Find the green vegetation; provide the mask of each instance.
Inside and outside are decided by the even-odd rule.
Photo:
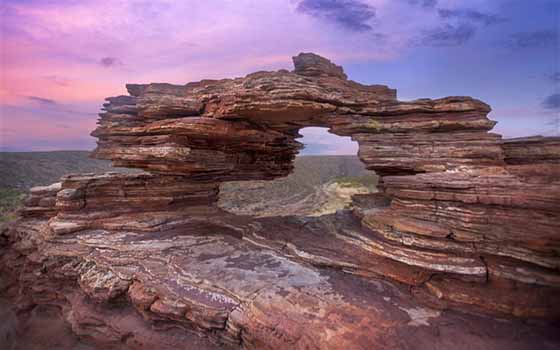
[[[55,151],[51,152],[0,152],[0,188],[15,188],[25,191],[34,186],[42,186],[49,185],[60,180],[61,176],[71,173],[105,172],[108,171],[130,172],[135,170],[119,168],[113,168],[109,161],[90,159],[88,151]]]
[[[368,174],[360,176],[348,176],[336,177],[333,181],[342,187],[365,187],[373,190],[376,186],[378,181],[378,177],[374,174]]]
[[[26,194],[31,187],[49,185],[60,180],[61,176],[71,173],[84,173],[93,172],[100,173],[109,171],[126,172],[137,171],[120,168],[113,168],[108,161],[89,159],[89,152],[83,151],[55,151],[51,152],[0,152],[0,226],[4,225],[9,221],[16,218],[16,211],[21,205]]]
[[[9,188],[0,188],[0,223],[3,223],[15,219],[15,212],[20,206],[26,194],[18,190]]]

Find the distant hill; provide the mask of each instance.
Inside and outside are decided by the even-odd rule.
[[[253,215],[315,215],[333,211],[342,207],[348,203],[352,194],[374,190],[378,179],[373,172],[366,171],[363,165],[356,156],[302,156],[295,159],[295,170],[290,176],[272,181],[253,181],[224,183],[221,188],[220,206],[235,213]],[[72,173],[100,173],[109,171],[128,172],[137,170],[111,167],[110,162],[88,158],[89,151],[56,151],[52,152],[0,152],[0,214],[8,212],[21,201],[22,193],[34,186],[47,185],[58,181],[62,175]]]
[[[288,177],[271,181],[232,182],[221,185],[220,206],[239,214],[262,215],[316,215],[331,212],[343,207],[350,201],[350,194],[374,191],[377,183],[377,176],[372,172],[366,170],[362,162],[355,156],[303,156],[295,158],[295,171]]]
[[[117,171],[123,172],[131,170],[120,168],[113,168],[109,161],[92,159],[88,158],[90,151],[54,151],[52,152],[0,152],[0,187],[26,190],[33,186],[46,185],[56,182],[65,174],[74,173],[79,173]]]

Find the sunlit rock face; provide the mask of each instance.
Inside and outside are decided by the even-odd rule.
[[[8,283],[3,292],[25,309],[40,304],[57,305],[74,333],[94,343],[132,348],[187,348],[186,338],[198,349],[319,349],[458,348],[475,344],[489,348],[554,348],[560,341],[553,327],[523,325],[517,318],[559,319],[560,315],[560,138],[537,138],[507,140],[489,132],[495,123],[487,118],[490,106],[466,96],[398,102],[395,90],[381,85],[364,85],[348,80],[342,68],[313,53],[294,56],[295,71],[257,72],[242,78],[204,81],[182,85],[159,84],[127,85],[129,95],[108,98],[93,136],[99,139],[93,157],[111,160],[114,165],[143,169],[147,173],[66,175],[58,185],[33,189],[19,222],[9,230],[0,265]],[[320,126],[359,142],[359,159],[381,176],[380,193],[356,196],[352,209],[321,217],[253,217],[233,215],[217,207],[220,182],[246,180],[269,180],[289,175],[301,144],[296,141],[300,127]],[[510,319],[498,325],[489,315]]]

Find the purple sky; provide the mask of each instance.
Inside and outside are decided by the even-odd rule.
[[[93,0],[66,1],[1,0],[0,5],[1,73],[0,100],[0,150],[9,151],[71,149],[92,149],[96,142],[88,133],[95,127],[96,115],[105,97],[126,93],[124,83],[170,82],[180,84],[205,78],[237,77],[258,70],[292,69],[291,56],[301,52],[316,52],[343,66],[350,79],[367,84],[382,83],[397,89],[399,99],[406,100],[422,97],[436,98],[451,95],[470,95],[489,103],[493,108],[490,118],[499,121],[495,131],[507,137],[541,134],[548,135],[557,134],[554,124],[560,113],[560,0],[233,0],[137,1]],[[347,139],[328,134],[322,129],[310,128],[303,130],[307,154],[355,154],[357,147]]]

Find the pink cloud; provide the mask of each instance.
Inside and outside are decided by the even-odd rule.
[[[140,1],[108,0],[82,0],[78,1],[6,1],[1,4],[0,16],[2,35],[0,55],[1,68],[0,101],[4,106],[28,107],[27,95],[56,100],[60,105],[71,106],[74,111],[86,110],[92,116],[73,119],[63,113],[35,111],[20,115],[1,110],[2,125],[23,135],[55,141],[69,138],[87,139],[96,119],[93,112],[103,103],[104,97],[126,93],[124,83],[167,82],[181,84],[205,78],[217,78],[241,76],[257,70],[291,69],[290,57],[302,51],[312,51],[328,57],[339,64],[345,65],[357,62],[388,62],[397,60],[411,52],[410,41],[424,28],[439,25],[437,11],[427,11],[419,6],[408,6],[406,1],[384,0],[362,0],[377,10],[368,25],[373,30],[351,34],[315,17],[296,12],[299,0],[280,1],[276,0]],[[489,9],[496,4],[483,0],[472,0],[467,4],[480,9]],[[465,5],[463,0],[438,0],[441,7],[450,8]],[[340,142],[331,140],[329,134],[321,134],[314,139],[334,144]],[[341,144],[337,149],[352,153],[352,148]],[[60,118],[65,118],[66,128],[57,128]],[[4,136],[2,142],[16,142]],[[25,120],[37,127],[31,130]]]
[[[78,2],[50,2],[46,3],[24,2],[11,2],[4,5],[4,22],[9,31],[2,37],[2,71],[0,95],[2,110],[2,127],[13,132],[2,135],[2,144],[21,143],[21,134],[28,139],[64,139],[80,137],[85,138],[94,127],[96,116],[64,121],[65,128],[60,128],[62,115],[53,111],[25,110],[29,102],[26,96],[35,96],[54,100],[63,105],[75,105],[78,112],[81,105],[100,105],[105,97],[126,93],[124,84],[128,82],[159,82],[184,83],[205,78],[217,78],[241,76],[256,70],[286,68],[291,69],[290,57],[301,51],[316,51],[339,60],[385,59],[393,54],[385,50],[369,50],[366,36],[354,39],[354,44],[334,29],[318,27],[312,19],[295,13],[296,2],[263,1],[257,6],[251,1],[171,2],[87,0]],[[46,75],[57,79],[45,79]]]

